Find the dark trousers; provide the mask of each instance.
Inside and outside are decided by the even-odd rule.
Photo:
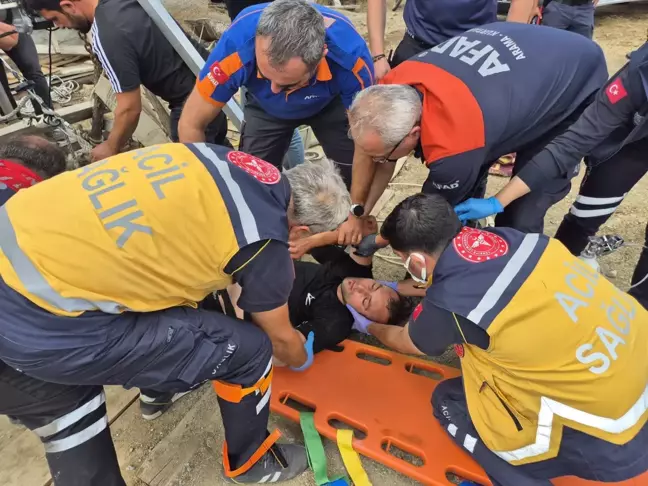
[[[212,380],[246,388],[253,387],[271,372],[272,347],[267,335],[254,325],[214,312],[186,307],[173,308],[158,312],[111,315],[100,312],[88,312],[74,318],[53,315],[31,304],[5,285],[0,282],[0,304],[4,311],[0,318],[0,358],[6,363],[30,376],[50,382],[73,385],[96,385],[113,384],[159,391],[180,392],[189,390],[196,384]],[[237,468],[248,460],[268,436],[269,391],[252,393],[236,403],[218,396],[231,467]],[[38,346],[21,346],[3,337],[5,328],[14,335],[38,336]]]
[[[485,446],[475,428],[469,415],[461,377],[441,382],[435,389],[432,399],[433,413],[442,426],[449,434],[454,442],[477,461],[488,475],[494,486],[552,486],[550,479],[565,476],[574,476],[592,481],[615,482],[630,479],[640,475],[648,469],[648,424],[627,444],[619,446],[569,428],[564,426],[559,455],[551,459],[519,466],[513,466],[496,455]]]
[[[426,43],[413,37],[406,31],[403,38],[394,52],[390,60],[390,66],[394,68],[403,62],[420,53],[434,46]]]
[[[45,449],[46,457],[55,486],[125,486],[120,470],[108,425],[104,392],[101,386],[84,386],[53,384],[27,376],[0,362],[0,414],[8,415],[34,432],[41,440]]]
[[[571,180],[578,172],[578,166],[573,173],[547,182],[542,189],[534,191],[514,201],[505,208],[504,212],[499,214],[495,219],[496,226],[513,228],[526,233],[544,233],[544,218],[549,208],[561,200],[569,193],[571,186]],[[515,150],[517,154],[513,170],[513,176],[517,175],[521,169],[551,141],[570,127],[580,116],[585,109],[592,101],[595,95],[593,94],[560,123],[547,131],[544,135],[524,146],[520,147]],[[487,175],[489,163],[484,169]]]
[[[30,35],[20,33],[19,40],[17,45],[6,53],[27,80],[31,81],[35,84],[33,88],[36,94],[43,100],[46,105],[51,106],[49,90],[49,86],[43,74],[34,42]]]
[[[209,123],[205,131],[206,143],[214,144],[229,147],[231,148],[231,144],[227,138],[228,128],[228,121],[226,115],[221,111],[213,121]],[[183,110],[184,104],[179,104],[175,105],[170,105],[170,137],[173,142],[179,142],[178,129],[178,123]]]
[[[564,218],[555,235],[574,255],[579,255],[587,245],[590,237],[595,235],[599,229],[617,209],[626,195],[648,171],[648,160],[646,156],[648,149],[648,139],[644,139],[624,147],[610,159],[602,163],[591,161],[581,185],[579,193],[569,212]],[[648,272],[648,250],[644,248],[633,277],[633,284],[639,282]],[[648,308],[648,279],[630,291],[644,306]],[[648,245],[648,229],[644,245]]]
[[[289,147],[295,129],[302,125],[310,126],[322,147],[325,154],[330,160],[334,161],[348,187],[350,187],[354,148],[354,142],[348,137],[349,125],[345,108],[340,97],[334,99],[321,111],[312,117],[292,120],[276,118],[264,111],[248,92],[244,113],[244,122],[241,132],[240,150],[258,157],[281,169],[283,159]]]
[[[557,0],[553,0],[543,9],[542,24],[543,25],[573,32],[584,36],[591,39],[593,35],[594,25],[594,16],[595,8],[592,2],[581,5],[569,5]]]

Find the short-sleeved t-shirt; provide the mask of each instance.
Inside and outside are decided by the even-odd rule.
[[[486,331],[462,316],[454,314],[433,304],[428,299],[424,299],[416,308],[409,321],[409,333],[413,343],[419,350],[429,356],[440,356],[451,345],[461,345],[465,343],[477,346],[483,349],[487,349],[491,340]]]
[[[404,9],[404,20],[408,31],[418,39],[423,41],[432,46],[442,42],[475,27],[497,21],[497,0],[407,0]]]
[[[249,93],[268,114],[280,119],[300,119],[312,117],[318,113],[337,97],[341,98],[346,108],[350,107],[356,93],[373,83],[373,64],[365,41],[346,17],[335,11],[319,5],[313,5],[324,17],[326,28],[326,45],[329,52],[322,61],[309,85],[294,91],[275,94],[270,90],[271,83],[258,72],[255,51],[255,35],[258,21],[267,3],[248,7],[240,13],[233,24],[224,33],[210,55],[198,78],[198,90],[204,99],[219,106],[230,100],[240,87],[245,86]]]
[[[100,0],[95,12],[95,16],[91,31],[93,50],[99,60],[114,91],[120,93],[131,91],[143,85],[153,93],[173,105],[181,104],[189,95],[195,83],[195,76],[153,21],[136,0]],[[203,48],[201,55],[206,54]]]
[[[309,262],[295,262],[295,281],[290,295],[289,306],[291,322],[306,337],[311,330],[315,332],[314,352],[333,346],[348,337],[352,330],[353,316],[343,303],[338,299],[337,290],[342,281],[347,277],[372,278],[372,267],[361,265],[340,249],[332,258],[322,265]]]

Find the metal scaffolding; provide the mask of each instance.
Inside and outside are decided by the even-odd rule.
[[[160,29],[164,35],[181,57],[194,73],[197,77],[205,62],[205,61],[194,46],[189,40],[178,24],[171,16],[164,7],[159,0],[138,0],[139,3]],[[226,114],[236,127],[240,130],[243,119],[243,113],[238,103],[232,98],[223,109]]]

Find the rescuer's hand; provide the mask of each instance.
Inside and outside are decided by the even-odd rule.
[[[485,218],[492,215],[500,213],[505,209],[497,198],[491,197],[492,198],[485,199],[471,198],[455,206],[455,211],[461,222],[464,223],[469,220],[475,220]]]

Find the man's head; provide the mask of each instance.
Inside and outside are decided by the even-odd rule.
[[[402,296],[390,287],[386,286],[375,280],[366,278],[349,278],[344,279],[340,287],[343,303],[352,307],[360,314],[373,322],[397,325],[403,325],[411,314],[416,304],[414,299]]]
[[[94,20],[94,12],[99,0],[23,0],[24,4],[27,9],[35,12],[54,23],[58,27],[78,30],[83,33],[89,32]]]
[[[55,144],[43,138],[32,135],[27,135],[14,138],[3,144],[0,144],[0,159],[14,162],[26,167],[35,173],[43,179],[52,177],[66,170],[66,155],[64,151]]]
[[[422,110],[422,104],[417,90],[410,85],[376,85],[359,92],[356,96],[349,111],[350,135],[362,151],[373,158],[375,162],[395,161],[399,158],[407,155],[414,150],[420,138],[420,122]]]
[[[407,269],[416,280],[428,282],[438,259],[441,254],[452,240],[461,230],[461,224],[452,207],[443,197],[437,194],[425,194],[421,193],[409,197],[399,203],[385,221],[381,229],[381,236],[389,241],[394,252],[403,260]]]
[[[257,25],[255,45],[257,68],[260,75],[271,82],[271,88],[274,93],[298,89],[308,84],[316,72],[319,64],[327,53],[325,42],[325,26],[324,19],[317,9],[306,0],[276,0],[264,9]]]
[[[288,215],[290,230],[290,238],[294,240],[313,234],[334,230],[347,218],[351,201],[348,191],[341,176],[331,161],[325,158],[315,162],[307,162],[289,170],[284,173],[289,182],[291,189],[291,200]]]

